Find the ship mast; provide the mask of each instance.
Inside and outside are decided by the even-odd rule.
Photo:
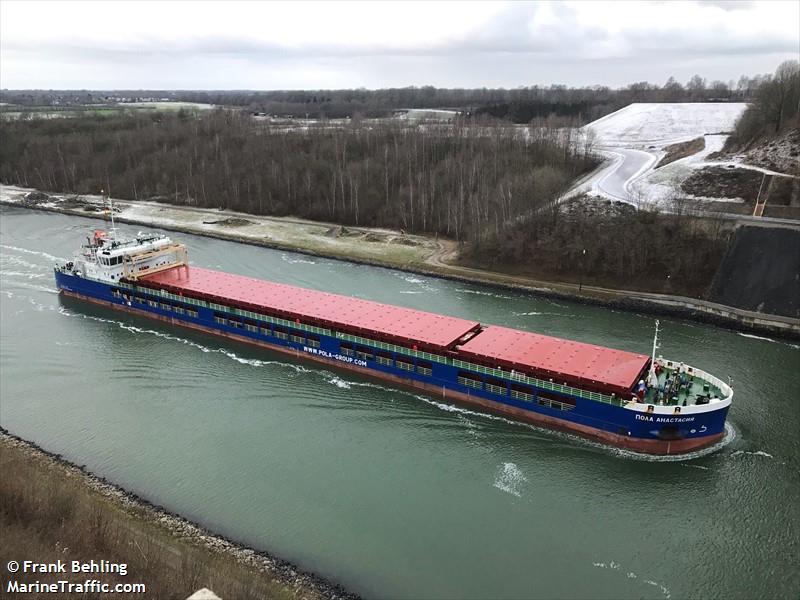
[[[653,342],[652,353],[652,362],[655,363],[655,356],[656,350],[659,346],[658,345],[658,338],[660,321],[655,319],[655,330]]]
[[[116,241],[116,230],[114,218],[113,200],[111,197],[110,193],[106,194],[105,190],[101,190],[101,193],[104,194],[104,198],[108,200],[109,204],[110,215],[111,225],[111,239]]]
[[[655,329],[653,341],[651,361],[650,370],[648,379],[651,386],[658,386],[658,379],[655,370],[655,360],[656,350],[659,348],[658,343],[659,326],[660,324],[659,320],[655,320]]]

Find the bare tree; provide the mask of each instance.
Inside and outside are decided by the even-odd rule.
[[[796,115],[800,109],[800,63],[796,60],[787,60],[779,65],[771,82],[767,87],[768,95],[772,109],[772,119],[776,133],[780,131],[787,115],[792,113]]]

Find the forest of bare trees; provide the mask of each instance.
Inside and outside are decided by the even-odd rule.
[[[430,86],[378,89],[242,91],[236,90],[2,90],[2,102],[24,106],[50,106],[89,105],[118,100],[165,99],[213,104],[284,116],[324,118],[386,117],[398,110],[417,108],[451,109],[473,114],[484,114],[518,123],[554,116],[568,118],[581,125],[606,115],[633,102],[666,102],[749,101],[768,75],[743,76],[737,81],[709,81],[699,75],[695,75],[683,84],[671,76],[662,84],[645,81],[635,82],[617,89],[604,86],[570,87],[565,85],[527,86],[510,89],[498,88],[437,88]]]
[[[387,227],[446,236],[463,242],[463,259],[477,266],[556,279],[579,279],[598,284],[703,296],[726,247],[728,232],[716,221],[638,210],[597,200],[562,205],[556,200],[580,175],[597,166],[598,159],[573,128],[547,126],[515,127],[484,119],[458,119],[448,124],[412,125],[389,121],[359,121],[276,127],[255,121],[244,111],[219,110],[197,114],[186,112],[4,121],[0,149],[0,180],[5,183],[65,193],[94,194],[108,188],[115,197],[203,207],[226,208],[255,214],[288,215],[352,225]]]
[[[733,133],[727,141],[726,149],[740,149],[766,137],[772,137],[790,129],[797,130],[800,126],[800,63],[794,59],[780,64],[773,75],[761,79],[753,95],[752,103],[739,120]]]
[[[710,290],[710,285],[727,247],[731,229],[722,219],[711,217],[699,218],[677,213],[664,213],[654,209],[642,209],[597,198],[573,200],[556,212],[546,211],[531,219],[510,226],[500,235],[492,235],[479,246],[472,244],[465,247],[464,258],[468,264],[505,272],[522,274],[546,280],[564,280],[624,289],[644,290],[705,298]]]
[[[798,126],[798,64],[783,63],[774,76],[742,77],[737,84],[706,81],[697,75],[684,85],[671,78],[662,86],[641,82],[620,89],[528,88],[513,90],[446,90],[431,88],[285,92],[169,92],[175,99],[243,106],[244,110],[218,110],[197,114],[186,112],[4,121],[0,150],[0,181],[41,189],[80,194],[109,189],[115,197],[206,207],[222,207],[256,214],[291,215],[335,223],[398,228],[415,232],[440,234],[463,242],[465,260],[479,266],[558,279],[580,279],[593,283],[703,296],[725,249],[729,232],[717,221],[617,207],[596,211],[590,203],[564,210],[555,201],[575,179],[599,163],[591,148],[579,139],[576,126],[632,102],[717,101],[754,99],[731,139],[737,143]],[[361,120],[358,116],[385,114],[396,107],[473,107],[470,114],[447,124],[412,124],[389,120]],[[251,119],[250,108],[298,116],[355,115],[347,124],[327,122],[271,125]],[[508,125],[507,120],[528,123],[527,128]]]
[[[96,193],[107,188],[117,198],[152,200],[202,207],[222,207],[256,214],[289,215],[347,224],[401,228],[409,231],[437,233],[462,241],[480,242],[487,235],[498,234],[519,217],[549,204],[578,176],[598,164],[590,149],[578,142],[576,130],[561,128],[517,128],[461,120],[449,125],[412,126],[389,122],[353,122],[344,126],[321,125],[287,130],[259,124],[241,111],[219,110],[197,116],[186,113],[4,121],[0,150],[0,179],[5,183],[76,194]]]

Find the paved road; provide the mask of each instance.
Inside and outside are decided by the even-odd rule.
[[[600,173],[592,183],[592,190],[612,199],[635,204],[637,199],[632,195],[632,185],[634,181],[648,171],[656,161],[656,156],[645,151],[625,148],[606,148],[599,149],[604,155],[610,157],[614,161],[610,167]]]
[[[597,151],[607,159],[606,164],[582,179],[561,198],[566,199],[580,194],[589,193],[600,195],[607,198],[632,204],[639,204],[638,200],[632,190],[632,185],[635,180],[647,173],[656,161],[656,156],[645,151],[635,149],[606,146],[600,146]]]
[[[599,148],[600,152],[610,160],[609,164],[592,173],[563,195],[562,199],[566,199],[582,193],[592,192],[611,199],[639,206],[646,204],[646,198],[638,198],[633,190],[632,185],[635,181],[647,173],[656,161],[656,156],[641,150],[606,146]],[[712,217],[735,221],[741,224],[768,226],[786,226],[792,228],[799,228],[800,224],[797,220],[771,217],[755,217],[751,215],[742,215],[722,213],[710,213],[705,211],[684,209],[688,213],[703,217]],[[669,207],[661,206],[661,210],[669,211]],[[749,168],[745,165],[736,165],[743,168]]]

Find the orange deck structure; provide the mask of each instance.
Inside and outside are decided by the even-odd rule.
[[[645,372],[649,362],[649,356],[497,326],[482,327],[478,322],[324,292],[196,267],[169,270],[145,276],[139,282],[144,285],[292,320],[412,347],[440,352],[449,351],[464,359],[523,373],[536,377],[621,395],[627,394]]]
[[[139,284],[159,288],[178,294],[196,297],[256,312],[260,312],[290,320],[298,319],[304,323],[387,341],[410,347],[414,345],[436,351],[444,351],[451,348],[465,335],[480,328],[478,322],[324,292],[196,267],[174,269],[143,277]]]
[[[460,354],[481,362],[492,361],[494,366],[530,373],[537,377],[588,388],[606,390],[619,395],[628,393],[644,373],[651,357],[644,355],[497,326],[488,326],[458,349]]]

